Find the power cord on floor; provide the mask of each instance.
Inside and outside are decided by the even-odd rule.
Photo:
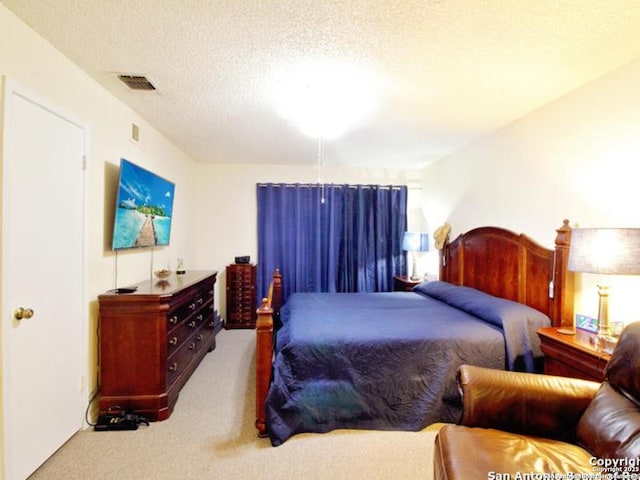
[[[97,397],[100,391],[100,387],[98,386],[91,395],[85,412],[85,420],[87,424],[93,427],[97,424],[91,422],[89,419],[89,411],[91,407],[91,406]]]

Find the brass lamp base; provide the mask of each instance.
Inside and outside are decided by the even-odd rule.
[[[411,282],[412,281],[416,281],[421,280],[421,277],[418,275],[417,270],[417,264],[415,252],[412,256],[412,273],[410,277]]]
[[[599,284],[598,286],[599,301],[598,324],[598,330],[596,334],[590,338],[590,343],[597,348],[607,353],[611,353],[615,347],[617,340],[614,327],[609,322],[608,308],[609,286],[604,284]]]

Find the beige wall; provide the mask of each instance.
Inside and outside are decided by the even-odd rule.
[[[198,237],[196,252],[197,263],[220,271],[220,293],[225,283],[224,269],[237,255],[250,255],[254,262],[257,258],[257,215],[256,184],[262,182],[286,182],[315,183],[318,179],[317,167],[307,166],[277,165],[266,166],[226,164],[228,165],[198,165],[197,196]],[[408,185],[408,228],[422,231],[427,227],[420,208],[420,171],[391,169],[347,168],[332,168],[328,165],[321,176],[326,183],[383,184]],[[225,310],[225,303],[223,295],[219,295],[218,301],[223,315]]]
[[[556,229],[565,217],[584,227],[611,226],[640,227],[640,211],[637,192],[640,151],[640,60],[560,99],[489,136],[427,167],[423,172],[423,188],[422,207],[431,226],[438,225],[445,221],[451,223],[453,235],[481,225],[496,225],[527,233],[546,246],[552,247]],[[612,289],[611,304],[612,319],[640,319],[640,309],[628,301],[628,290],[638,285],[632,278],[618,280],[620,287]],[[578,277],[581,296],[577,299],[576,312],[597,316],[597,296],[594,275],[583,275]]]
[[[176,183],[175,216],[175,228],[172,232],[171,247],[157,250],[153,258],[161,266],[179,254],[187,257],[194,249],[194,239],[188,232],[192,217],[194,163],[185,155],[135,113],[106,91],[70,61],[32,31],[4,7],[0,5],[0,30],[7,41],[0,42],[0,74],[9,77],[47,101],[59,107],[84,123],[89,132],[88,184],[89,194],[88,216],[90,275],[90,297],[114,286],[115,276],[115,257],[110,250],[111,223],[113,219],[119,160],[124,157]],[[119,255],[118,264],[119,283],[137,281],[149,274],[150,254],[133,251]],[[137,144],[129,140],[132,122],[139,125],[141,141]]]
[[[176,182],[175,221],[170,247],[156,251],[154,259],[160,267],[182,254],[188,262],[194,262],[195,238],[191,233],[193,221],[193,193],[194,163],[136,114],[107,92],[49,44],[31,30],[0,4],[0,75],[11,79],[21,86],[84,124],[89,133],[87,184],[88,193],[87,218],[88,258],[87,279],[86,331],[88,336],[87,373],[89,380],[85,398],[96,385],[96,357],[97,295],[115,286],[116,257],[110,250],[111,223],[113,219],[119,160],[124,157],[161,175]],[[118,254],[118,273],[120,286],[146,278],[150,271],[150,252],[147,250]],[[139,144],[132,143],[129,138],[132,121],[140,126],[141,140]],[[6,311],[0,300],[1,311]]]

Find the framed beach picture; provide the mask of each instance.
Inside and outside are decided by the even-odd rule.
[[[119,180],[114,223],[112,245],[113,250],[143,247],[162,246],[169,245],[172,219],[175,184],[125,159],[121,159]]]

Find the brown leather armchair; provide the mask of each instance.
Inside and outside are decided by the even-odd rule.
[[[463,415],[460,425],[444,425],[435,439],[434,470],[436,480],[514,479],[517,473],[547,473],[560,474],[577,473],[598,474],[608,467],[610,471],[640,473],[640,321],[625,328],[608,364],[605,373],[606,379],[602,384],[570,378],[501,371],[466,365],[459,369],[459,382],[463,397]]]

